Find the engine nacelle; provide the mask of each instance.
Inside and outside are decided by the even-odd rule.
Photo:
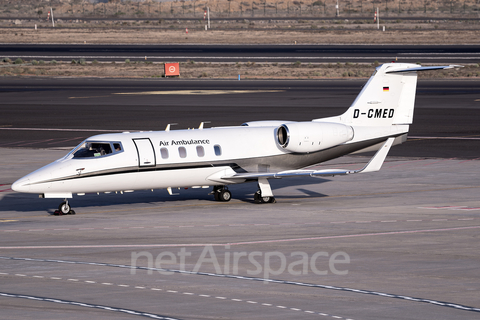
[[[276,135],[277,143],[284,149],[291,152],[300,153],[308,153],[323,150],[344,143],[353,139],[354,133],[352,127],[341,124],[325,122],[293,122],[283,124],[277,128]]]

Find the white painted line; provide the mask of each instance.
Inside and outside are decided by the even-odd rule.
[[[244,300],[239,299],[232,299],[230,300],[240,302]]]
[[[101,283],[104,285],[114,285],[111,283]]]
[[[151,290],[156,291],[163,291],[163,289],[155,288],[151,288]]]
[[[245,301],[248,303],[252,304],[256,304],[259,302],[251,301]]]
[[[210,297],[212,296],[208,295],[201,294],[198,296],[203,297]]]
[[[178,293],[178,291],[168,290],[167,291],[167,292],[172,293]]]
[[[121,284],[120,284],[116,286],[125,287],[131,287],[129,285]]]
[[[80,281],[77,279],[67,279],[67,281]]]
[[[285,309],[288,307],[284,306],[277,306],[275,307]]]
[[[141,289],[146,289],[146,287],[139,286],[135,286],[134,288]]]
[[[226,297],[222,297],[218,296],[214,298],[219,299],[223,299],[221,300],[226,299]]]
[[[15,276],[20,276],[24,277],[27,275],[23,274],[15,274]]]
[[[260,305],[267,306],[272,306],[272,304],[264,303],[263,303]]]
[[[183,294],[188,295],[194,295],[194,293],[187,292],[183,292]]]
[[[98,282],[94,281],[84,281],[85,283],[89,283],[94,284]]]
[[[50,277],[50,279],[59,280],[63,279],[62,278],[56,277]]]

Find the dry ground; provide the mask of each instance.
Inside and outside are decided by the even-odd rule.
[[[425,30],[421,29],[407,30],[392,30],[380,31],[370,26],[370,29],[308,30],[303,31],[261,30],[215,30],[203,31],[190,29],[187,35],[185,29],[179,30],[157,29],[123,29],[119,28],[103,29],[96,28],[82,29],[51,29],[41,28],[37,30],[17,28],[0,29],[0,43],[108,43],[112,44],[125,43],[152,44],[172,44],[176,43],[191,44],[291,44],[295,43],[300,44],[480,44],[480,30]]]
[[[368,78],[378,63],[366,64],[339,63],[332,64],[280,63],[256,63],[252,62],[240,63],[197,63],[193,61],[180,63],[181,78],[206,78],[237,79],[239,74],[244,79],[314,79],[337,78]],[[163,63],[154,63],[142,61],[132,61],[128,63],[109,63],[70,61],[60,62],[56,61],[38,62],[34,61],[24,64],[0,63],[0,76],[50,76],[73,77],[115,77],[138,78],[159,78],[164,76]],[[437,72],[427,72],[419,74],[419,78],[475,78],[480,77],[480,67],[476,65],[469,65],[460,69]]]
[[[107,43],[114,44],[125,43],[148,44],[273,44],[427,44],[480,44],[479,30],[446,30],[426,29],[381,31],[372,29],[307,30],[303,31],[273,30],[211,30],[207,31],[191,30],[186,35],[185,30],[179,30],[112,27],[108,29],[98,28],[63,28],[53,29],[41,28],[36,31],[32,28],[12,28],[0,29],[0,43]],[[271,63],[198,63],[192,61],[181,64],[181,78],[199,78],[199,77],[236,79],[239,74],[245,78],[363,78],[369,77],[373,69],[371,64],[315,64],[297,63],[291,64]],[[10,62],[0,62],[0,76],[77,76],[100,77],[161,77],[163,73],[163,64],[151,63],[143,61],[128,63],[97,63],[90,61],[80,64],[67,60],[54,63],[30,61],[26,61],[27,65]],[[475,64],[462,69],[435,73],[434,77],[480,77],[480,68]],[[434,76],[426,73],[420,77]],[[0,57],[0,61],[9,57]]]

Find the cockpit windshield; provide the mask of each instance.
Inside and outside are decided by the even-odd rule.
[[[116,153],[124,151],[120,142],[105,142],[89,141],[85,141],[72,151],[73,155],[73,158],[91,158],[100,157]]]

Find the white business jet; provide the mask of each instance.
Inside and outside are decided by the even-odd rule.
[[[380,169],[391,146],[406,141],[409,125],[412,124],[418,71],[454,68],[458,66],[445,66],[423,67],[415,64],[389,63],[378,67],[349,109],[342,115],[305,122],[283,121],[256,121],[244,123],[240,126],[203,128],[203,123],[196,130],[170,130],[170,124],[165,131],[151,132],[131,132],[97,135],[87,139],[62,158],[21,178],[11,186],[14,191],[39,194],[44,198],[58,198],[65,199],[60,205],[57,214],[74,214],[67,200],[75,194],[122,192],[165,188],[172,195],[172,188],[189,187],[213,188],[212,192],[216,201],[229,201],[232,196],[227,186],[250,181],[258,181],[259,190],[253,195],[256,203],[270,203],[275,201],[268,179],[303,176],[317,177],[372,172]],[[365,167],[359,170],[328,169],[314,170],[307,167],[354,152],[373,149],[378,150]]]

